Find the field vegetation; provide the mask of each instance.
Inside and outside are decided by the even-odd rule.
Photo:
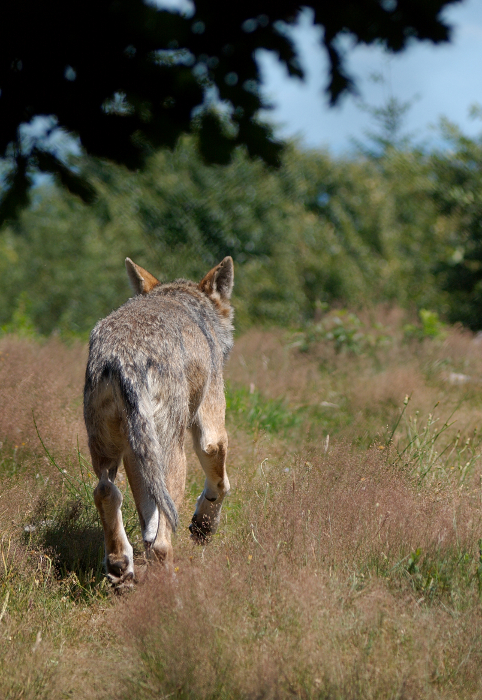
[[[86,356],[85,343],[4,335],[0,341],[0,378],[3,398],[0,411],[2,489],[0,499],[0,696],[6,700],[73,697],[158,699],[163,698],[482,698],[480,671],[482,640],[481,442],[477,434],[482,422],[481,386],[482,366],[480,339],[469,331],[414,317],[393,307],[379,306],[366,313],[330,312],[308,331],[252,329],[239,336],[227,369],[230,493],[219,532],[206,548],[191,543],[187,526],[204,478],[188,446],[189,474],[179,530],[175,537],[175,579],[144,563],[134,509],[125,478],[120,474],[127,530],[135,546],[140,583],[127,596],[114,596],[102,575],[102,534],[91,495],[95,480],[91,472],[81,414],[82,382]]]
[[[467,139],[448,123],[442,129],[452,148],[430,153],[399,135],[397,125],[405,107],[393,103],[375,113],[383,127],[355,156],[341,159],[288,147],[280,170],[270,170],[238,151],[229,167],[206,167],[187,136],[173,151],[153,153],[145,171],[134,174],[92,158],[75,163],[97,187],[97,201],[90,209],[49,182],[37,183],[32,205],[0,232],[0,698],[7,700],[53,700],[74,697],[96,700],[225,699],[481,699],[482,623],[482,400],[482,248],[482,139]],[[175,578],[145,563],[133,500],[122,471],[119,475],[126,529],[135,549],[138,583],[130,594],[115,596],[103,575],[103,540],[92,494],[96,481],[91,468],[82,416],[82,393],[88,334],[96,322],[130,295],[123,263],[126,254],[164,281],[179,276],[197,279],[228,253],[235,259],[236,345],[226,371],[227,424],[230,441],[228,471],[232,487],[219,532],[206,548],[192,544],[187,528],[204,478],[188,444],[189,473],[179,532],[174,536]]]

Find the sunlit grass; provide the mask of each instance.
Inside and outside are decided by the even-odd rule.
[[[92,495],[96,483],[80,425],[82,374],[77,368],[79,349],[50,346],[50,359],[38,364],[25,339],[18,341],[24,364],[12,363],[5,378],[14,389],[18,422],[0,410],[2,491],[0,495],[0,698],[158,698],[376,698],[380,697],[475,698],[482,692],[479,669],[482,650],[481,450],[478,429],[482,422],[478,384],[453,384],[449,373],[455,369],[476,377],[482,364],[470,337],[453,330],[445,339],[415,339],[402,346],[393,341],[368,352],[337,352],[321,344],[300,352],[290,337],[272,332],[256,332],[239,339],[227,370],[228,471],[232,488],[225,504],[218,533],[208,547],[193,546],[187,528],[204,476],[189,450],[190,467],[179,529],[174,538],[175,580],[150,567],[146,581],[123,599],[113,595],[103,575],[103,539]],[[126,529],[139,557],[143,551],[132,497],[121,469],[119,475]],[[37,384],[46,392],[48,412],[32,389]],[[403,337],[403,323],[390,331]],[[76,379],[69,376],[69,357]],[[8,339],[11,353],[17,341]]]

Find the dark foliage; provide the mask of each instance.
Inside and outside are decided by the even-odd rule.
[[[304,77],[286,27],[295,21],[301,6],[291,0],[233,3],[228,8],[218,0],[198,0],[192,16],[160,10],[139,0],[73,0],[69,2],[20,0],[1,4],[0,23],[0,156],[8,157],[11,173],[4,179],[3,198],[0,203],[0,220],[13,217],[27,202],[33,168],[54,174],[62,184],[88,202],[95,196],[91,187],[65,165],[62,155],[24,138],[19,127],[39,115],[54,116],[58,127],[78,136],[86,153],[113,160],[135,170],[141,166],[150,150],[164,146],[173,147],[180,134],[196,127],[201,155],[209,162],[227,163],[236,145],[245,144],[250,155],[260,157],[268,164],[279,165],[281,144],[274,139],[271,130],[254,119],[262,103],[255,51],[261,47],[275,52],[292,76]],[[391,51],[401,51],[411,39],[448,40],[450,30],[439,15],[444,7],[456,0],[343,0],[333,3],[316,0],[305,4],[313,9],[315,22],[324,28],[323,43],[331,62],[327,91],[333,103],[354,84],[346,71],[338,40],[341,35],[350,34],[358,44],[380,42]],[[225,115],[212,107],[214,94],[229,106]]]
[[[450,293],[450,302],[447,315],[450,321],[462,323],[473,330],[479,330],[481,326],[482,298],[482,142],[480,136],[474,139],[467,138],[454,126],[446,122],[444,126],[446,138],[451,147],[450,151],[434,155],[433,160],[434,181],[435,185],[434,197],[438,210],[450,223],[449,235],[447,239],[446,249],[436,264],[435,269],[438,285]]]

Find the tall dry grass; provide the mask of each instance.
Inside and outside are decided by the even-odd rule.
[[[41,342],[4,335],[0,340],[0,381],[1,391],[0,414],[0,439],[18,447],[22,446],[30,450],[37,450],[39,443],[33,419],[34,415],[41,434],[47,443],[63,450],[75,445],[78,437],[85,447],[85,430],[82,422],[81,401],[87,354],[84,344],[75,344],[69,347],[56,338]]]
[[[0,474],[0,697],[11,698],[166,698],[482,698],[479,668],[482,654],[481,592],[481,458],[473,429],[481,425],[482,355],[477,338],[457,328],[445,336],[421,341],[405,339],[401,314],[379,309],[366,322],[382,325],[391,342],[359,354],[337,351],[328,343],[315,343],[302,353],[294,335],[279,331],[253,331],[238,339],[227,369],[228,391],[242,399],[228,416],[230,447],[228,469],[232,486],[219,533],[207,548],[193,546],[186,529],[204,478],[190,451],[190,469],[180,528],[174,539],[176,576],[172,580],[154,568],[131,595],[118,600],[97,576],[101,548],[93,506],[86,494],[92,487],[87,466],[82,477],[76,458],[77,435],[86,458],[81,405],[85,347],[1,338]],[[48,462],[32,421],[32,408],[43,440],[54,458],[82,488],[74,499],[60,473]],[[440,430],[456,407],[455,425]],[[278,422],[261,422],[273,410]]]
[[[407,475],[391,468],[375,448],[362,457],[343,445],[309,463],[299,459],[287,466],[265,462],[237,490],[229,524],[214,544],[201,553],[179,542],[175,582],[155,575],[136,596],[119,606],[110,623],[118,636],[123,635],[128,669],[123,697],[154,698],[170,696],[182,698],[283,698],[476,697],[482,690],[479,674],[482,624],[478,591],[476,540],[480,531],[479,504],[460,494],[436,498],[417,490]]]

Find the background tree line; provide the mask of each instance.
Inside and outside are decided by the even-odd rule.
[[[97,320],[130,296],[123,260],[128,255],[166,281],[175,277],[201,278],[208,267],[229,253],[236,261],[236,303],[238,328],[257,322],[298,326],[319,316],[327,303],[355,307],[386,301],[406,307],[430,308],[451,321],[460,321],[474,329],[482,327],[482,139],[466,139],[452,124],[442,127],[451,147],[428,153],[403,140],[378,140],[379,149],[368,149],[351,158],[334,158],[323,152],[302,152],[292,145],[284,152],[282,166],[276,171],[249,157],[239,148],[228,166],[205,166],[191,137],[184,137],[173,151],[162,150],[151,156],[145,169],[139,174],[95,158],[84,158],[79,166],[100,194],[94,206],[86,207],[78,198],[49,182],[35,189],[31,205],[23,211],[18,220],[0,229],[0,327],[34,329],[40,333],[87,334]]]

